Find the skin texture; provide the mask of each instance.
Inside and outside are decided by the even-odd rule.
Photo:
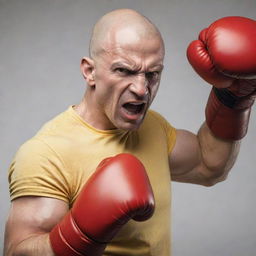
[[[115,129],[134,130],[138,128],[143,121],[144,117],[156,94],[159,86],[164,56],[164,46],[162,38],[158,30],[150,21],[133,10],[121,9],[109,13],[101,18],[94,28],[90,48],[90,57],[84,57],[81,62],[81,71],[86,81],[87,87],[85,94],[81,102],[73,108],[88,123],[98,129]],[[197,135],[183,130],[178,130],[176,144],[169,158],[172,166],[172,180],[182,182],[192,183],[210,186],[225,179],[234,163],[239,150],[240,142],[224,141],[215,137],[204,122]],[[50,256],[54,255],[50,246],[48,238],[48,233],[61,219],[69,211],[68,206],[65,202],[55,199],[36,197],[23,197],[13,201],[6,226],[5,241],[5,256],[37,255]],[[128,111],[124,106],[128,103],[141,104],[142,108],[139,112]]]
[[[163,41],[158,31],[153,24],[149,22],[146,18],[131,10],[119,10],[106,15],[96,24],[93,32],[90,49],[91,58],[86,57],[82,59],[81,67],[81,71],[89,86],[86,91],[83,101],[75,108],[82,118],[96,128],[104,130],[117,128],[121,129],[130,130],[137,129],[143,120],[147,110],[151,104],[157,92],[163,67],[164,49]],[[125,115],[122,106],[127,102],[141,103],[145,104],[143,112],[138,116],[133,115],[129,117]],[[125,22],[129,19],[132,22]]]

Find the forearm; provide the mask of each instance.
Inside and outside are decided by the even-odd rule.
[[[209,176],[215,179],[224,179],[227,175],[229,171],[235,163],[237,156],[239,152],[241,142],[238,140],[234,141],[230,140],[224,140],[217,137],[211,132],[206,123],[204,123],[200,129],[197,136],[199,141],[201,153],[202,161],[209,173]]]
[[[255,100],[256,92],[255,68],[256,66],[255,58],[251,53],[255,52],[256,43],[254,33],[255,35],[256,21],[243,17],[224,17],[211,24],[208,28],[203,29],[200,33],[198,39],[191,42],[187,50],[187,57],[192,66],[195,70],[206,82],[210,83],[213,87],[209,96],[205,111],[206,121],[201,128],[196,136],[184,132],[180,132],[180,136],[177,135],[176,145],[170,156],[170,164],[172,168],[172,179],[176,181],[193,183],[210,186],[225,179],[229,171],[235,163],[239,151],[241,139],[245,137],[248,129],[251,108]],[[236,38],[236,42],[235,47],[226,43],[232,41]]]
[[[5,256],[54,256],[49,240],[49,234],[47,233],[45,234],[39,234],[31,236],[28,238],[22,241],[17,245],[9,250],[5,252]]]
[[[223,140],[214,135],[205,122],[203,123],[197,135],[184,130],[178,130],[177,135],[176,144],[170,156],[171,176],[173,181],[181,182],[204,185],[205,186],[211,186],[221,181],[225,180],[229,171],[234,164],[239,152],[240,145],[240,141]]]

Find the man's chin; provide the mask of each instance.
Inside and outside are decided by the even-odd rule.
[[[117,128],[122,130],[133,131],[138,130],[142,123],[143,123],[144,117],[143,115],[143,118],[139,119],[140,120],[127,121],[123,121],[118,124]]]
[[[134,131],[138,130],[141,124],[142,123],[138,124],[135,124],[137,125],[131,124],[130,124],[124,127],[123,130],[130,131]]]
[[[121,111],[117,116],[115,124],[116,124],[116,128],[124,130],[138,130],[141,125],[143,122],[147,111],[143,111],[143,113],[134,114],[126,112],[127,111]]]

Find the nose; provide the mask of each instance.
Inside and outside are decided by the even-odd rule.
[[[133,93],[140,97],[146,96],[148,93],[148,82],[144,73],[141,73],[136,75],[131,82],[130,89]]]

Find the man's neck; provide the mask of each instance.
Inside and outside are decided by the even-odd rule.
[[[89,95],[91,93],[86,92],[81,102],[73,107],[74,111],[87,123],[93,127],[100,130],[107,130],[116,129],[106,118],[106,117],[101,115],[103,114],[99,112],[93,101],[93,96]],[[103,121],[106,120],[105,122]]]

